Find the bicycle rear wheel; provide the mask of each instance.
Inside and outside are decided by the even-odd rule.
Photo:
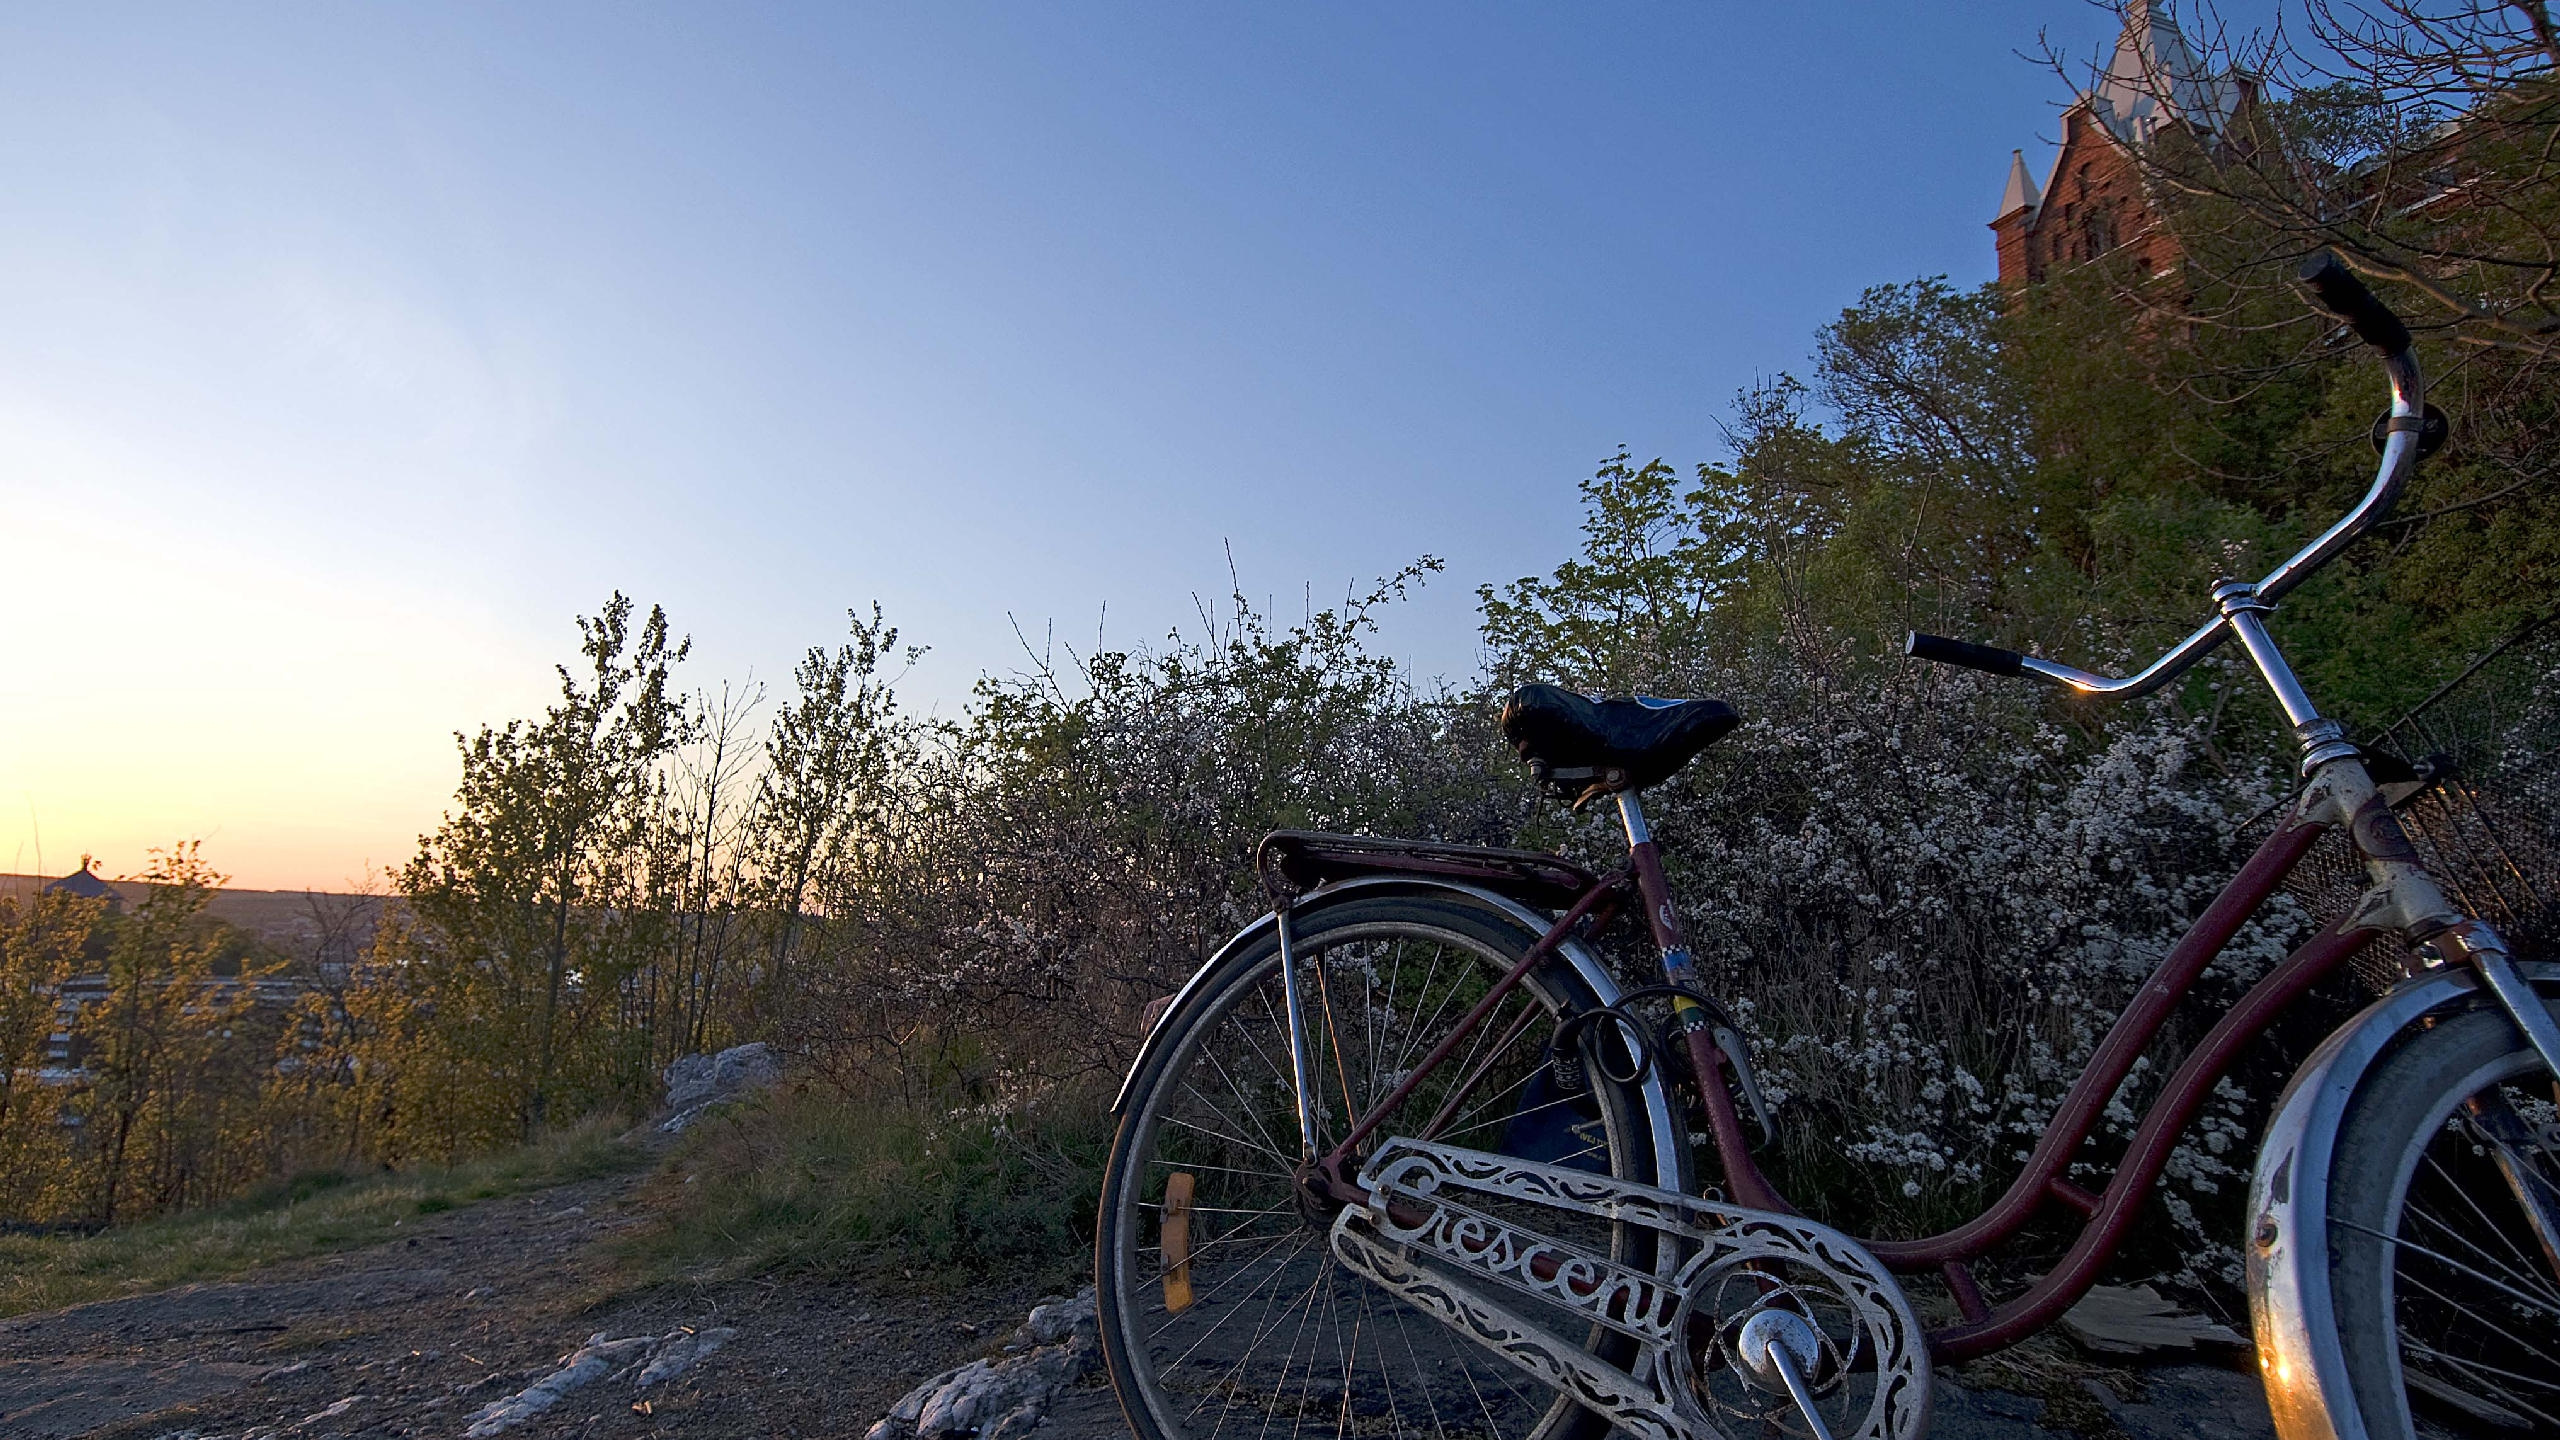
[[[2545,1186],[2560,1197],[2560,1112],[2553,1077],[2504,1013],[2486,1007],[2447,1017],[2408,1038],[2370,1073],[2341,1120],[2329,1200],[2331,1287],[2339,1339],[2366,1431],[2377,1440],[2450,1434],[2560,1434],[2560,1237],[2541,1230],[2525,1210],[2519,1187]]]
[[[1597,1418],[1343,1267],[1328,1247],[1329,1214],[1303,1203],[1294,1175],[1299,1149],[1276,938],[1267,934],[1227,955],[1161,1023],[1163,1028],[1130,1093],[1106,1173],[1097,1245],[1097,1292],[1106,1361],[1130,1422],[1141,1440],[1202,1440],[1241,1435],[1473,1436],[1597,1440]],[[1301,907],[1292,915],[1299,988],[1325,1146],[1387,1096],[1537,937],[1517,918],[1461,896],[1353,895]],[[1653,1133],[1640,1090],[1594,1074],[1587,1092],[1560,1090],[1545,1060],[1556,1022],[1601,1003],[1586,977],[1550,956],[1419,1087],[1376,1137],[1419,1135],[1436,1115],[1440,1142],[1657,1183]],[[1591,1220],[1589,1233],[1559,1237],[1645,1268],[1655,1263],[1652,1231]],[[1586,1343],[1623,1363],[1615,1336],[1595,1331]]]

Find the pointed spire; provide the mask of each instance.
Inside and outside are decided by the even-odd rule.
[[[2124,9],[2125,22],[2109,66],[2089,98],[2101,119],[2125,142],[2148,141],[2164,123],[2181,120],[2207,133],[2219,132],[2238,102],[2238,87],[2230,75],[2212,75],[2189,47],[2171,14],[2155,0],[2129,0]]]
[[[2013,150],[2013,161],[2004,192],[1994,219],[1995,224],[2022,210],[2033,210],[2041,205],[2041,193],[2030,177],[2024,164],[2022,151]]]

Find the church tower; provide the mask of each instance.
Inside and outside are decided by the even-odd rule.
[[[2111,255],[2140,264],[2146,274],[2173,268],[2179,255],[2174,239],[2157,222],[2134,151],[2176,126],[2210,144],[2222,140],[2249,93],[2246,81],[2235,74],[2210,74],[2157,0],[2131,0],[2110,64],[2092,89],[2082,93],[2062,114],[2061,146],[2041,186],[2031,176],[2020,152],[2015,150],[1997,210],[1992,220],[2000,283],[2013,286],[2034,283],[2054,271]]]

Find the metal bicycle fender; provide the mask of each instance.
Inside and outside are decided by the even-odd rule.
[[[2404,982],[2331,1033],[2296,1072],[2270,1118],[2250,1183],[2245,1259],[2257,1353],[2271,1411],[2281,1440],[2368,1440],[2339,1347],[2328,1260],[2326,1204],[2338,1125],[2369,1071],[2396,1036],[2423,1017],[2484,992],[2474,974],[2447,967]],[[2536,963],[2516,967],[2536,986],[2560,983],[2560,964]]]
[[[1514,899],[1483,888],[1427,876],[1381,875],[1360,877],[1313,891],[1292,907],[1300,915],[1335,900],[1371,892],[1438,893],[1459,897],[1495,909],[1524,927],[1531,936],[1543,936],[1555,920]],[[1690,1180],[1690,1156],[1684,1122],[1664,1086],[1660,1068],[1655,1066],[1640,1085],[1649,1126],[1653,1136],[1655,1173],[1669,1188],[1686,1189]],[[1169,1020],[1204,985],[1207,976],[1233,953],[1275,929],[1275,915],[1266,913],[1239,931],[1187,980],[1142,1042],[1111,1105],[1111,1114],[1121,1115],[1131,1101],[1137,1077],[1151,1059]],[[1555,952],[1588,985],[1602,1005],[1616,1005],[1623,991],[1588,947],[1569,936],[1558,942]]]

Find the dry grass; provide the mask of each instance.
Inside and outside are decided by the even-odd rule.
[[[621,1246],[624,1263],[645,1279],[704,1280],[771,1271],[866,1270],[929,1287],[1005,1274],[1063,1284],[1088,1269],[1101,1169],[1110,1138],[1110,1117],[1100,1104],[1082,1098],[1023,1111],[995,1111],[846,1096],[817,1085],[797,1085],[706,1116],[669,1156],[644,1193],[658,1223],[634,1232]]]
[[[85,1235],[0,1235],[0,1317],[233,1276],[270,1263],[376,1243],[389,1238],[397,1221],[611,1172],[641,1164],[643,1152],[619,1139],[620,1121],[600,1116],[521,1148],[451,1167],[361,1176],[318,1171],[275,1182],[221,1208]]]

